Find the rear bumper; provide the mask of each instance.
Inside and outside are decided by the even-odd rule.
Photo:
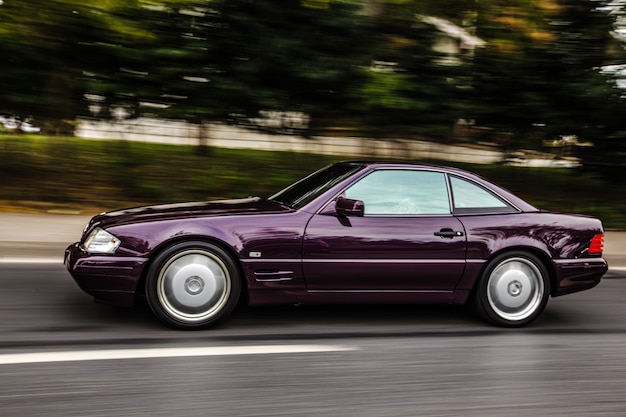
[[[90,254],[81,249],[78,243],[74,243],[65,250],[64,262],[67,269],[79,287],[88,294],[94,297],[95,301],[106,304],[122,306],[133,306],[137,289],[147,258],[112,255]]]
[[[608,263],[602,258],[583,258],[581,259],[574,259],[554,260],[557,281],[557,285],[552,292],[552,296],[559,296],[568,294],[592,288],[599,284],[603,275],[608,271]]]

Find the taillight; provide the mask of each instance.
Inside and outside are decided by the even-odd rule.
[[[595,234],[590,244],[588,251],[589,254],[601,255],[603,251],[604,247],[604,235],[602,234]]]

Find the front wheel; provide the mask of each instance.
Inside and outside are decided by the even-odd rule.
[[[492,260],[488,265],[480,279],[474,294],[474,301],[480,315],[487,320],[496,325],[507,327],[518,327],[528,324],[539,316],[544,309],[548,301],[550,290],[550,281],[545,265],[534,255],[524,252],[514,252],[501,255]]]
[[[146,284],[146,293],[148,302],[154,314],[168,325],[183,329],[198,329],[208,327],[231,313],[238,301],[241,289],[241,283],[238,269],[230,256],[219,247],[205,242],[183,242],[167,248],[157,256],[149,269]]]

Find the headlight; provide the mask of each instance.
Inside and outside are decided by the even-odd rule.
[[[92,223],[91,219],[84,227],[82,233],[84,234],[88,230]]]
[[[112,253],[116,251],[119,246],[121,242],[119,239],[108,232],[100,228],[95,228],[90,234],[85,241],[84,246],[85,250],[90,253]]]

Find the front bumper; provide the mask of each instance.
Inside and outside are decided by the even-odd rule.
[[[77,242],[69,246],[65,251],[64,262],[67,269],[79,287],[88,294],[94,297],[95,301],[107,304],[121,306],[132,306],[144,268],[148,260],[147,258],[124,256],[116,255],[90,254],[84,251]]]

